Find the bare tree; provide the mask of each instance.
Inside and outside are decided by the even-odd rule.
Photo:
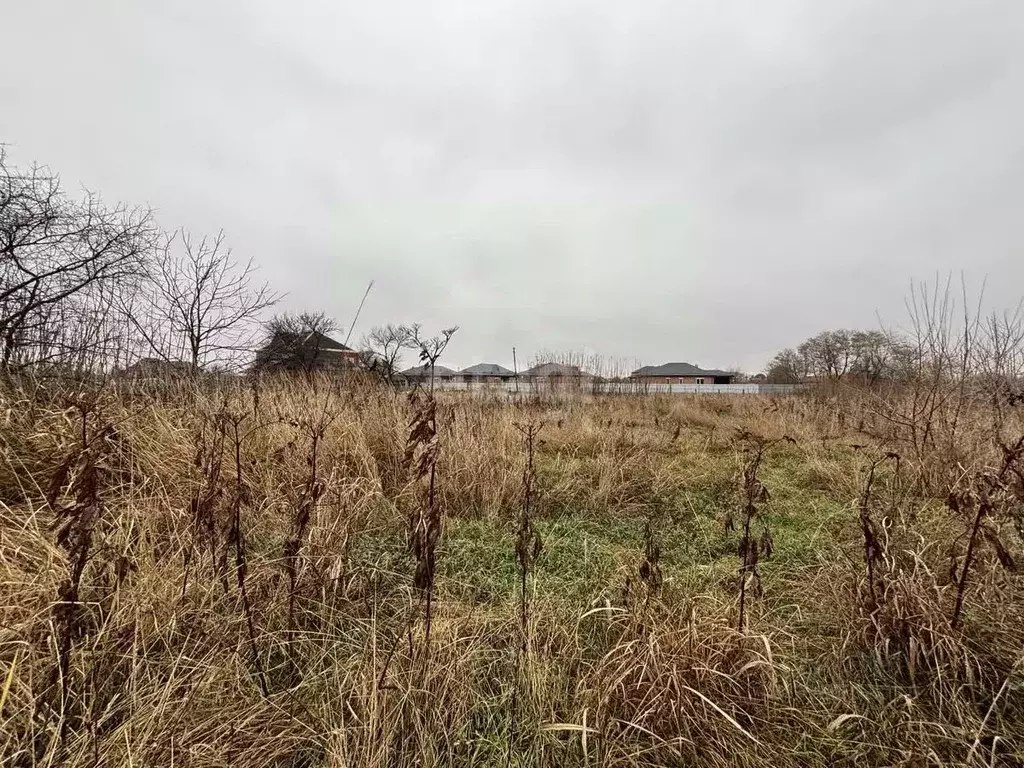
[[[415,326],[386,324],[388,325],[373,327],[363,339],[361,345],[364,364],[368,370],[376,373],[389,384],[394,385],[402,354],[406,350],[414,346]]]
[[[798,383],[804,379],[808,372],[808,361],[801,353],[794,349],[789,348],[778,352],[766,368],[766,378],[769,383],[790,384]]]
[[[243,353],[251,349],[258,334],[261,315],[281,298],[266,285],[256,281],[257,268],[251,260],[243,263],[233,260],[222,233],[212,238],[196,239],[184,229],[168,238],[159,252],[150,276],[149,293],[142,297],[149,311],[136,313],[137,307],[129,307],[127,312],[152,353],[165,360],[184,360],[195,370],[214,364],[221,366],[236,364]]]
[[[298,314],[283,314],[275,316],[264,325],[264,341],[257,353],[253,368],[259,372],[299,372],[307,374],[328,366],[328,359],[333,349],[336,353],[338,345],[330,339],[329,335],[338,329],[337,323],[322,312],[305,312]]]
[[[906,364],[912,353],[912,347],[908,342],[893,333],[879,330],[851,331],[849,337],[853,355],[850,371],[871,384],[883,380],[904,380],[906,376]]]
[[[5,151],[0,146],[0,367],[7,368],[50,362],[73,365],[103,366],[113,340],[114,326],[110,321],[113,295],[137,288],[157,242],[158,232],[150,210],[119,205],[107,208],[98,196],[87,192],[80,201],[67,197],[58,178],[44,167],[33,166],[23,173],[7,164]]]
[[[843,330],[829,330],[824,331],[802,343],[797,350],[800,355],[808,361],[808,366],[815,375],[824,379],[836,380],[844,376],[849,370],[853,352],[850,336],[850,332]]]
[[[820,333],[806,340],[795,349],[784,349],[772,359],[766,371],[768,380],[774,383],[797,383],[811,374],[820,380],[836,381],[852,376],[858,381],[873,384],[883,380],[891,381],[906,378],[908,361],[911,356],[912,345],[896,334],[881,330],[829,330]]]

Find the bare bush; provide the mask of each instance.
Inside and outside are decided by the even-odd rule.
[[[425,336],[419,324],[410,325],[411,335],[408,343],[410,347],[418,352],[419,361],[424,368],[430,372],[428,385],[431,396],[433,396],[434,388],[434,378],[433,371],[438,361],[450,342],[452,337],[458,331],[458,325],[443,330],[437,335],[430,337]]]
[[[982,466],[999,455],[999,445],[1012,438],[1006,434],[1007,417],[1021,384],[1024,349],[1024,322],[1019,308],[1012,313],[984,312],[982,291],[973,302],[965,283],[961,283],[959,297],[954,293],[951,276],[943,283],[913,285],[907,304],[910,322],[906,352],[901,364],[906,372],[902,385],[896,390],[874,392],[869,400],[869,411],[887,425],[887,434],[875,436],[892,441],[896,450],[915,463],[923,487],[942,495],[963,469]],[[968,440],[969,433],[979,430],[981,414],[986,414],[988,422],[983,434]]]
[[[370,371],[378,375],[387,383],[393,386],[397,380],[397,376],[403,352],[414,347],[417,326],[387,324],[373,327],[362,340],[364,366]]]

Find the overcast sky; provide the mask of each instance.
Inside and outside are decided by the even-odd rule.
[[[287,293],[286,310],[325,310],[347,327],[369,280],[376,281],[354,336],[379,323],[420,321],[429,329],[461,325],[444,363],[460,367],[483,361],[510,365],[514,345],[521,364],[541,349],[589,351],[650,364],[675,361],[758,370],[772,353],[825,328],[901,324],[909,281],[963,269],[975,285],[987,276],[989,299],[1006,306],[1024,294],[1024,3],[1019,0],[690,1],[524,0],[176,0],[0,0],[4,50],[0,76],[0,137],[15,164],[47,163],[72,187],[86,186],[111,199],[151,204],[164,227],[224,232],[236,255],[255,258],[272,285]]]

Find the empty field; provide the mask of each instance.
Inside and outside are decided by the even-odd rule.
[[[936,419],[934,441],[921,443],[894,419],[899,407],[853,391],[825,398],[631,397],[512,402],[440,393],[435,409],[378,387],[342,391],[296,382],[78,394],[9,386],[3,392],[0,480],[0,753],[9,765],[268,766],[541,765],[1012,765],[1024,760],[1024,585],[1008,565],[1020,553],[1021,455],[1000,452],[1022,428],[1012,408],[996,434],[982,410],[965,413],[953,437]]]

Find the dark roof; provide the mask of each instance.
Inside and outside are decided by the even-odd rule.
[[[411,378],[428,378],[430,375],[430,370],[427,364],[410,368],[401,372],[401,375]],[[457,376],[456,371],[441,365],[435,365],[433,370],[434,378]]]
[[[729,372],[715,369],[704,369],[685,362],[674,362],[656,366],[644,366],[632,372],[632,376],[657,376],[675,377],[698,376],[731,376],[735,374]]]
[[[292,348],[300,346],[320,351],[335,352],[355,352],[352,349],[318,331],[310,331],[304,334],[286,330],[277,330],[266,346],[273,347]]]
[[[514,376],[514,372],[497,364],[481,363],[466,368],[458,373],[465,375],[484,376]]]
[[[352,352],[353,350],[344,344],[333,339],[318,331],[313,330],[309,333],[303,341],[303,343],[320,350],[329,350],[343,352]]]

